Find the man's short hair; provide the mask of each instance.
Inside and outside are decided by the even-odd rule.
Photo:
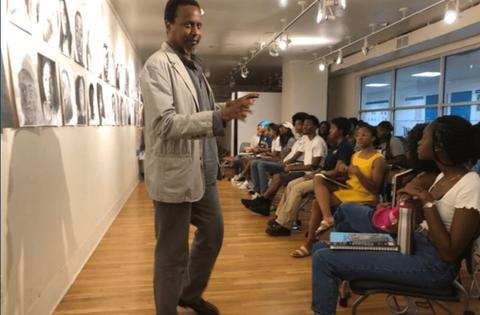
[[[309,116],[305,117],[305,120],[310,120],[313,124],[313,125],[317,127],[321,124],[320,123],[317,117],[313,115],[307,115]]]
[[[294,114],[291,119],[292,119],[292,124],[295,124],[296,121],[299,120],[303,123],[305,119],[308,115],[308,113],[302,112],[298,112]]]
[[[179,6],[186,5],[192,5],[198,7],[200,10],[200,6],[199,3],[195,0],[169,0],[166,5],[165,7],[164,16],[164,20],[173,23],[177,15],[177,10]]]

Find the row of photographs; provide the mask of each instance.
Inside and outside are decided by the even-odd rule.
[[[102,34],[107,34],[106,30],[102,30],[98,22],[102,17],[102,1],[62,0],[8,0],[8,15],[10,22],[16,25],[28,33],[54,48],[65,56],[73,59],[76,63],[119,90],[119,92],[138,100],[138,86],[129,83],[131,79],[129,75],[129,62],[115,59],[112,45],[108,43],[107,38],[102,38]]]
[[[15,48],[15,44],[10,43],[9,48],[11,79],[18,120],[18,126],[23,127],[46,126],[74,126],[78,125],[107,126],[142,125],[142,115],[143,107],[141,103],[118,93],[116,89],[98,79],[87,72],[75,70],[74,66],[65,62],[59,64],[50,58],[39,52],[33,52],[32,49],[21,51]]]

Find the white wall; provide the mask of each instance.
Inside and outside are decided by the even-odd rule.
[[[36,315],[51,314],[74,280],[115,218],[137,183],[136,138],[136,127],[43,127],[39,128],[4,129],[1,138],[2,225],[1,229],[2,247],[2,314],[17,315]],[[130,75],[134,83],[139,64],[135,52],[106,1],[102,1],[104,22],[108,22],[106,35],[115,38],[118,58],[133,56],[135,60]],[[100,32],[98,21],[89,21]],[[2,0],[2,12],[5,12],[5,1]],[[2,35],[2,52],[5,43]]]
[[[320,121],[327,119],[327,98],[328,76],[327,71],[320,72],[316,66],[307,61],[293,61],[284,61],[282,72],[283,70],[282,103],[282,121],[290,121],[293,114],[301,111],[316,115]]]

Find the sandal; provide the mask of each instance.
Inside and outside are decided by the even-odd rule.
[[[291,252],[290,255],[291,257],[298,258],[302,258],[307,257],[311,255],[311,252],[304,246],[302,246],[297,249]]]
[[[319,237],[322,234],[330,229],[334,226],[334,222],[330,223],[324,220],[322,220],[319,226],[315,232],[315,236]]]

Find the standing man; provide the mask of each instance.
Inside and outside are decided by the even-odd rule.
[[[258,94],[252,93],[236,100],[227,102],[223,108],[216,108],[213,95],[194,51],[201,38],[202,21],[199,3],[194,0],[168,0],[165,9],[165,22],[168,40],[147,61],[141,75],[141,85],[145,106],[145,136],[146,144],[145,167],[145,180],[148,192],[155,204],[155,228],[156,238],[154,280],[154,290],[157,315],[177,315],[176,306],[191,307],[198,315],[215,315],[220,313],[216,307],[202,298],[223,240],[223,222],[216,184],[218,165],[217,146],[215,136],[223,135],[226,122],[235,119],[245,119],[250,112],[250,108]],[[190,253],[188,246],[189,224],[197,228]]]

